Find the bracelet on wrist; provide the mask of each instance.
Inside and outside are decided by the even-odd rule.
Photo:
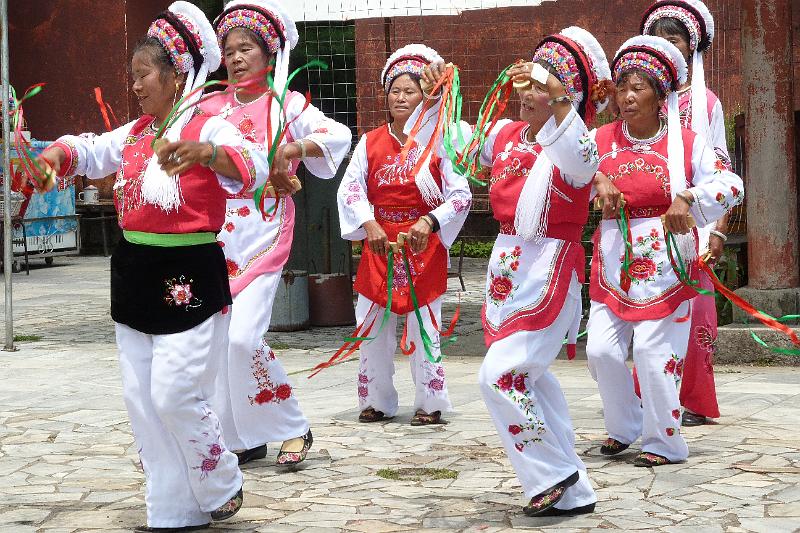
[[[551,99],[548,101],[548,105],[552,106],[559,103],[571,103],[571,98],[567,95],[563,95],[558,97]]]
[[[218,148],[216,144],[212,143],[208,143],[211,145],[212,149],[212,153],[208,161],[204,166],[209,167],[215,162],[217,155]]]
[[[434,224],[430,217],[426,216],[428,215],[424,215],[419,219],[425,221],[430,227],[432,231],[434,227]]]
[[[303,139],[298,139],[300,140],[294,141],[299,144],[301,152],[300,159],[305,159],[307,155],[307,151],[305,143]]]
[[[717,230],[710,230],[710,234],[716,236],[722,240],[724,242],[722,243],[727,242],[728,238],[725,234]]]
[[[695,199],[694,198],[690,193],[686,193],[686,191],[682,191],[676,195],[676,198],[680,198],[681,199],[688,204],[689,207],[692,207],[694,203]]]

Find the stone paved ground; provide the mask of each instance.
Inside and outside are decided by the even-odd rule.
[[[345,363],[307,381],[302,372],[329,354],[344,328],[302,335],[281,334],[281,342],[293,347],[277,350],[289,371],[295,372],[296,391],[314,428],[315,444],[307,462],[298,471],[284,471],[263,460],[246,466],[245,508],[230,521],[216,525],[215,530],[279,532],[314,531],[393,531],[628,530],[681,532],[754,531],[770,533],[800,531],[800,368],[719,367],[716,372],[723,415],[718,424],[684,430],[693,454],[687,463],[650,469],[632,467],[635,450],[612,460],[598,454],[598,443],[604,436],[599,396],[583,362],[558,361],[553,369],[565,390],[577,431],[577,448],[586,463],[600,500],[595,514],[577,518],[529,519],[519,511],[524,501],[475,384],[480,357],[453,357],[446,362],[455,412],[448,417],[450,425],[418,428],[410,427],[412,393],[409,372],[399,357],[396,379],[403,407],[395,421],[369,425],[356,423],[354,363]],[[0,352],[0,531],[25,532],[125,531],[144,521],[142,481],[122,400],[112,329],[108,313],[108,260],[100,258],[58,259],[55,267],[34,269],[30,277],[14,275],[17,334],[41,334],[40,341],[20,343],[18,353]],[[431,481],[398,481],[378,477],[380,468],[445,468],[457,471],[457,478]],[[482,274],[476,271],[470,278],[471,290],[479,290]]]

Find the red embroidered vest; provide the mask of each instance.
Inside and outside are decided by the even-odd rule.
[[[529,124],[519,120],[503,127],[495,140],[489,197],[494,217],[501,225],[501,233],[514,234],[514,223],[516,210],[520,195],[528,175],[542,149],[538,144],[530,143],[522,140]],[[550,204],[545,235],[551,238],[580,243],[583,228],[588,219],[591,185],[577,189],[565,182],[558,168],[554,168],[549,200]]]
[[[183,202],[177,210],[166,212],[158,206],[143,203],[141,189],[145,169],[153,153],[151,145],[155,134],[149,127],[154,117],[145,115],[134,124],[122,150],[123,163],[117,175],[114,198],[120,226],[126,230],[156,233],[180,234],[202,232],[219,232],[224,221],[227,192],[220,185],[216,174],[207,167],[195,165],[179,176]],[[199,141],[201,129],[209,118],[200,116],[190,120],[181,133],[181,140]]]

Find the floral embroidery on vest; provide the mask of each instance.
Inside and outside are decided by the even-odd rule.
[[[635,252],[639,254],[639,257],[634,258],[629,269],[633,283],[638,284],[643,283],[654,282],[657,276],[662,275],[662,262],[656,263],[653,259],[654,254],[661,249],[661,244],[659,240],[659,233],[657,229],[653,228],[648,236],[639,236],[634,243]]]
[[[401,164],[400,158],[400,154],[395,154],[393,161],[390,155],[386,157],[392,162],[383,164],[376,172],[375,175],[379,187],[396,183],[402,185],[410,182],[410,175],[423,149],[416,146],[409,150],[405,164]]]
[[[244,114],[242,118],[238,123],[237,127],[242,134],[245,139],[252,142],[257,142],[256,135],[256,131],[255,124],[249,114]]]
[[[492,386],[497,391],[506,395],[513,401],[526,417],[526,422],[522,424],[515,424],[509,425],[508,430],[511,435],[515,436],[522,435],[515,439],[515,448],[521,453],[525,447],[542,441],[541,437],[546,431],[544,424],[537,412],[536,405],[530,397],[530,391],[526,382],[529,373],[518,373],[513,368],[511,371],[500,376]]]
[[[661,185],[662,190],[668,195],[670,191],[670,186],[669,179],[662,165],[655,165],[647,163],[641,157],[632,162],[620,164],[617,173],[609,173],[608,177],[612,182],[623,176],[632,174],[637,171],[647,174],[653,175]]]
[[[507,300],[513,299],[514,294],[519,287],[513,284],[513,279],[514,273],[519,269],[519,259],[521,255],[521,249],[518,245],[511,253],[501,252],[499,256],[499,261],[500,273],[497,275],[490,271],[491,280],[489,287],[489,295],[492,302],[495,306],[500,306]]]
[[[251,365],[252,374],[255,379],[258,392],[255,396],[248,396],[251,405],[260,405],[268,403],[280,403],[290,397],[292,393],[292,388],[288,383],[276,384],[271,381],[269,377],[269,372],[267,367],[270,362],[275,360],[274,352],[270,349],[265,339],[262,338],[262,346],[254,352]]]
[[[165,302],[169,305],[179,307],[184,307],[185,311],[191,308],[196,308],[202,305],[202,301],[193,295],[191,288],[192,279],[186,280],[184,275],[181,275],[177,278],[173,278],[165,281],[166,291]]]

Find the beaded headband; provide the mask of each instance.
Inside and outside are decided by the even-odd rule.
[[[245,28],[251,30],[262,39],[271,53],[275,54],[282,48],[286,40],[285,36],[286,30],[279,17],[267,10],[257,6],[244,6],[238,5],[223,12],[215,21],[215,27],[220,48],[224,48],[224,42],[229,32],[236,28]]]
[[[183,15],[165,11],[156,18],[148,29],[147,36],[157,39],[169,54],[171,61],[179,73],[187,73],[203,63],[203,44],[199,33],[192,22]]]
[[[690,3],[679,0],[671,0],[667,2],[657,2],[648,9],[644,14],[641,25],[641,34],[651,34],[651,29],[658,20],[664,18],[674,18],[681,22],[686,28],[690,37],[689,47],[691,51],[705,51],[710,47],[713,36],[713,28],[709,29],[703,14]]]
[[[664,95],[678,89],[677,73],[674,64],[662,53],[652,48],[641,46],[635,46],[626,49],[616,57],[612,65],[613,78],[616,82],[627,72],[631,70],[639,70],[644,72],[657,82]]]
[[[427,59],[417,56],[402,56],[389,65],[384,76],[383,85],[387,94],[394,80],[401,75],[406,74],[413,74],[421,77],[425,67],[430,63]]]

